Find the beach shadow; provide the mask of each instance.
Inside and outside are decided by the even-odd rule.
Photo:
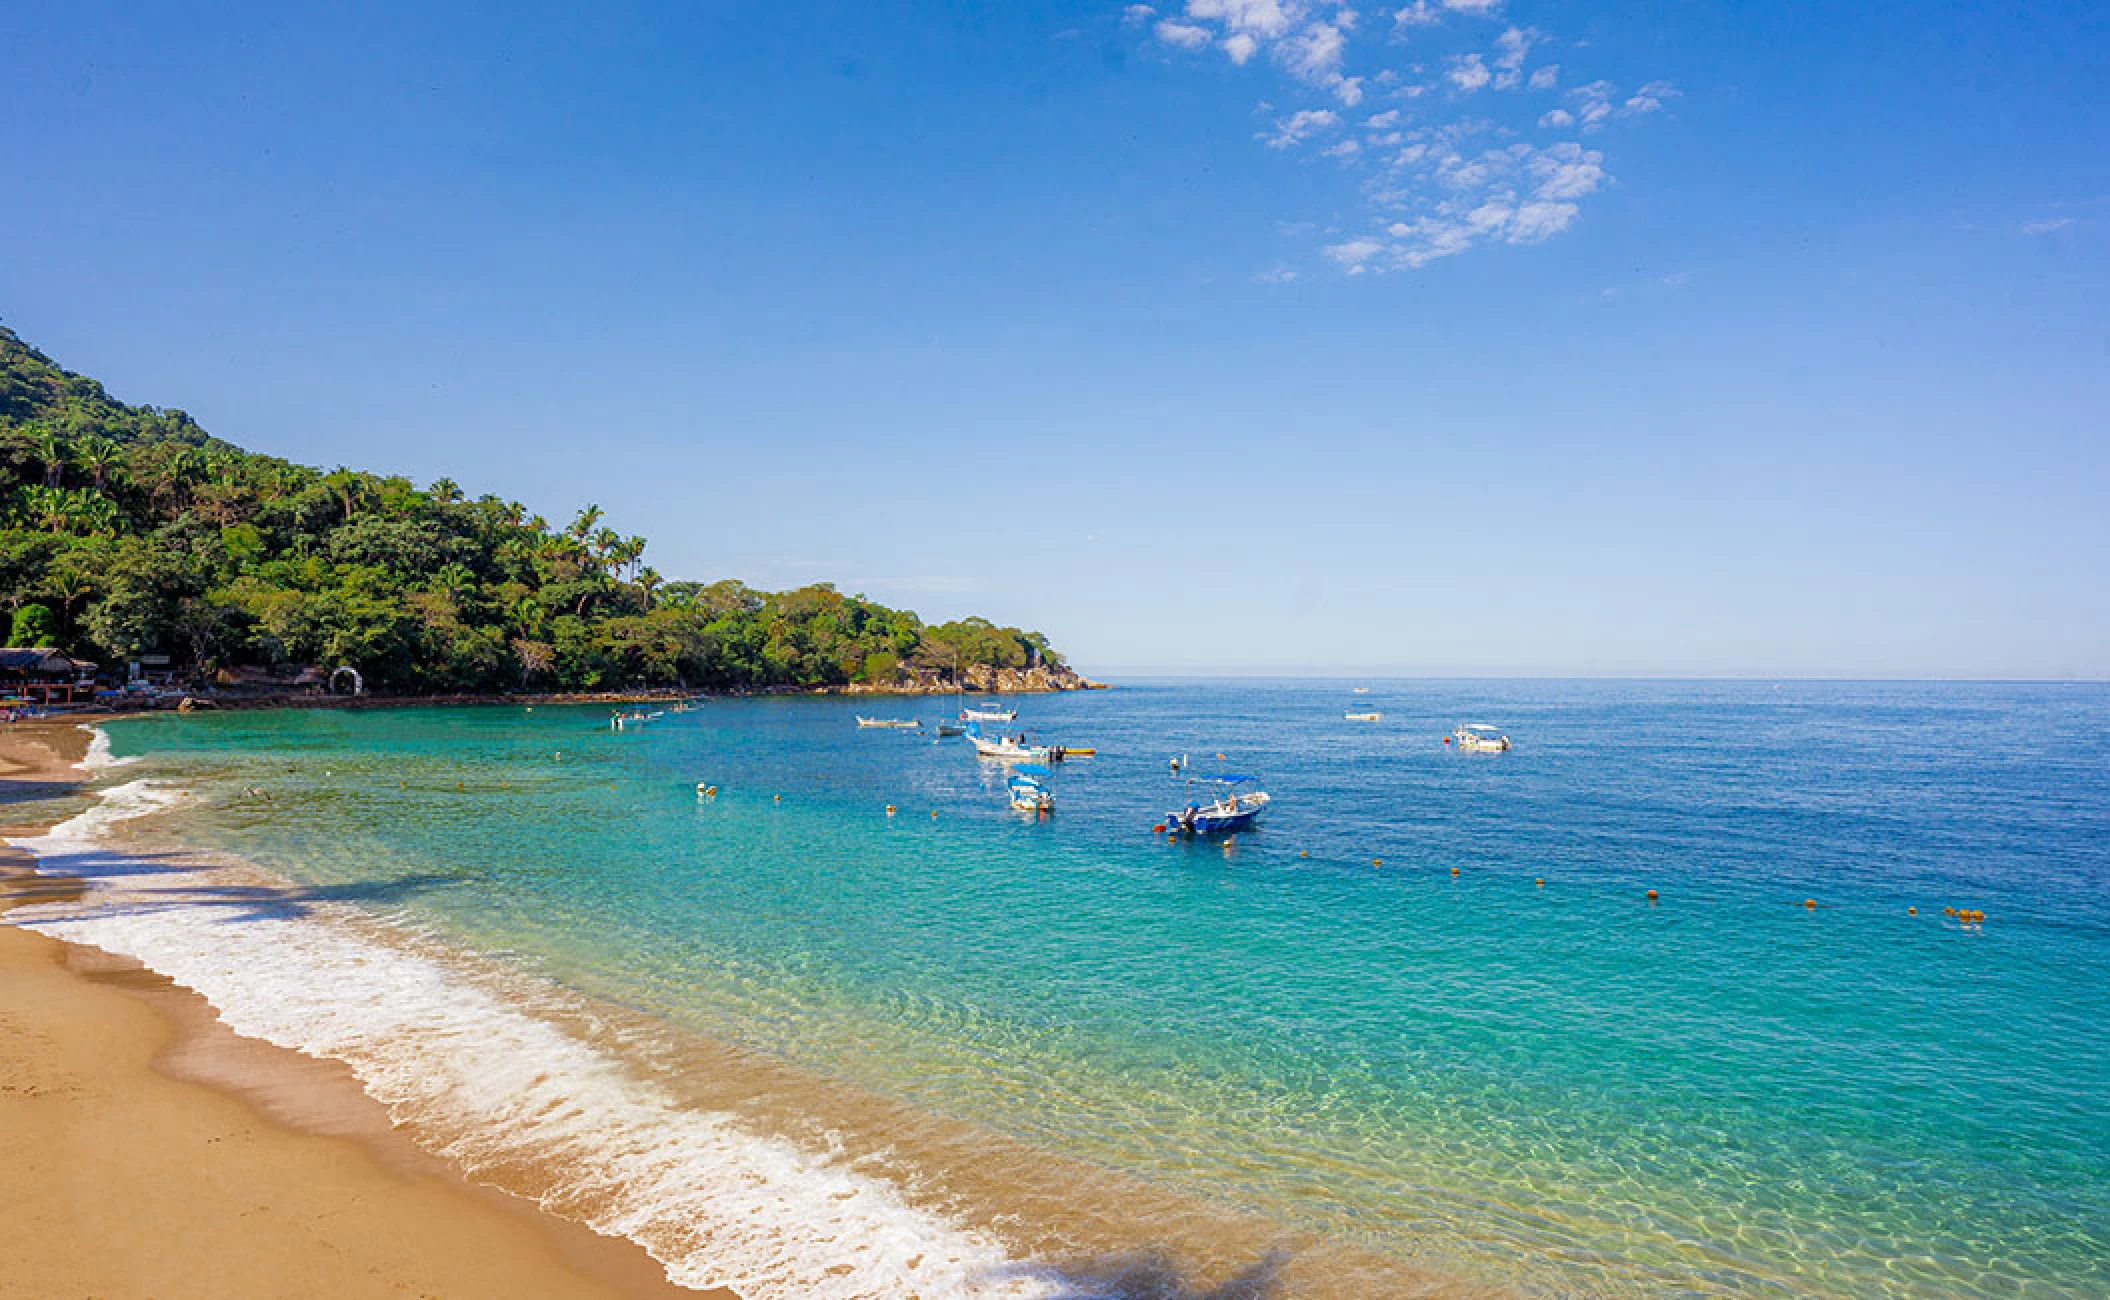
[[[1153,1252],[1111,1256],[1060,1264],[1020,1265],[1014,1275],[1035,1278],[1054,1287],[1053,1300],[1275,1300],[1284,1294],[1281,1275],[1289,1260],[1288,1253],[1274,1250],[1232,1276],[1211,1286],[1196,1282],[1170,1256]]]
[[[78,784],[70,782],[0,778],[0,806],[60,799],[79,795],[82,791]]]
[[[473,882],[470,874],[418,873],[392,878],[318,885],[235,883],[188,879],[226,864],[180,852],[145,854],[88,848],[44,852],[37,861],[41,880],[71,882],[83,905],[76,909],[79,914],[101,916],[140,916],[180,909],[211,909],[222,922],[299,919],[321,907],[343,904],[386,907],[438,889]],[[99,900],[94,892],[79,893],[79,886],[127,880],[122,896]]]

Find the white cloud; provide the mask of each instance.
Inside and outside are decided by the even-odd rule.
[[[2070,228],[2078,224],[2078,219],[2071,216],[2062,216],[2026,223],[2021,228],[2021,233],[2030,236],[2041,236]]]
[[[1511,26],[1497,38],[1497,47],[1493,65],[1496,70],[1495,83],[1499,89],[1515,89],[1522,81],[1521,69],[1533,45],[1539,38],[1538,31]]]
[[[1385,242],[1374,238],[1364,237],[1326,246],[1323,251],[1327,257],[1341,265],[1352,274],[1360,274],[1369,261],[1386,252],[1387,246]]]
[[[1250,33],[1257,38],[1273,39],[1286,33],[1303,10],[1303,5],[1293,2],[1287,7],[1278,0],[1187,0],[1187,14],[1191,19],[1219,21],[1233,31]]]
[[[1198,49],[1210,43],[1211,34],[1206,28],[1164,19],[1156,25],[1155,32],[1160,40],[1183,49]]]
[[[1582,197],[1596,191],[1605,179],[1601,152],[1583,149],[1580,144],[1564,142],[1547,147],[1530,158],[1526,169],[1537,184],[1536,193],[1541,199],[1562,200]]]
[[[1296,76],[1308,81],[1326,84],[1338,76],[1346,40],[1339,27],[1323,23],[1306,28],[1283,42],[1281,47],[1285,63]]]
[[[1476,91],[1488,85],[1493,77],[1478,53],[1452,58],[1448,75],[1451,82],[1465,92]]]
[[[1514,244],[1538,243],[1566,230],[1577,215],[1578,209],[1574,203],[1538,201],[1526,204],[1519,208],[1509,226],[1505,237],[1508,242]]]
[[[1394,0],[1390,23],[1367,24],[1345,0],[1155,0],[1125,7],[1123,21],[1178,49],[1219,49],[1229,62],[1273,81],[1258,111],[1266,127],[1254,137],[1275,151],[1312,147],[1358,189],[1362,217],[1323,243],[1324,260],[1350,275],[1408,270],[1482,246],[1538,244],[1573,227],[1584,202],[1611,183],[1602,149],[1586,147],[1618,123],[1661,112],[1678,91],[1667,81],[1650,81],[1625,94],[1608,81],[1589,81],[1568,89],[1549,105],[1484,90],[1561,92],[1562,65],[1531,66],[1531,58],[1558,38],[1503,18],[1501,0]],[[1477,50],[1456,48],[1448,59],[1400,36],[1404,28],[1431,28],[1462,17],[1496,22]],[[1533,123],[1561,134],[1542,146],[1525,138]],[[1389,101],[1358,121],[1343,116],[1369,100]],[[1254,278],[1283,282],[1296,273],[1283,265]],[[1570,39],[1560,46],[1585,59],[1589,44]],[[1321,173],[1310,184],[1330,185]]]
[[[1285,149],[1320,131],[1329,129],[1338,124],[1339,116],[1331,110],[1299,110],[1287,118],[1278,120],[1275,131],[1257,136],[1272,148]]]
[[[1299,272],[1293,268],[1280,264],[1258,273],[1253,277],[1257,282],[1267,284],[1286,284],[1298,279]]]

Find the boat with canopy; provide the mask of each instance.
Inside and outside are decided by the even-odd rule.
[[[1512,748],[1511,740],[1498,728],[1490,724],[1463,724],[1455,730],[1452,737],[1462,752],[1506,752]]]
[[[993,740],[982,735],[978,724],[970,723],[966,729],[966,737],[979,757],[1008,762],[1022,762],[1045,763],[1052,757],[1053,752],[1050,746],[1029,744],[1024,735],[999,737]]]
[[[1054,773],[1047,767],[1037,763],[1022,763],[1015,767],[1006,782],[1007,796],[1010,806],[1015,810],[1043,815],[1050,814],[1055,810],[1055,798],[1051,783]]]

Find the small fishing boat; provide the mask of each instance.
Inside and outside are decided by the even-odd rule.
[[[861,728],[902,729],[913,729],[919,725],[915,719],[899,719],[869,718],[858,714],[856,718],[857,726]]]
[[[1352,693],[1359,695],[1367,694],[1370,689],[1366,686],[1359,686],[1352,688]]]
[[[1344,719],[1349,721],[1370,722],[1380,722],[1383,716],[1380,711],[1356,711],[1352,710],[1344,713]]]
[[[1192,778],[1196,782],[1216,789],[1207,802],[1195,798],[1185,808],[1167,813],[1164,824],[1168,833],[1200,836],[1234,833],[1251,829],[1271,800],[1267,792],[1256,787],[1253,777],[1241,775]]]
[[[611,716],[610,725],[611,730],[621,731],[641,728],[651,722],[664,718],[664,711],[648,711],[641,708],[634,708],[627,711],[618,711]]]
[[[1016,709],[1006,710],[994,705],[986,705],[978,707],[964,707],[959,716],[962,721],[983,721],[1008,722],[1016,720],[1017,714]]]
[[[1022,762],[1045,763],[1053,756],[1049,746],[1028,744],[1024,736],[1001,736],[994,740],[982,736],[977,725],[970,724],[965,733],[978,756],[1005,762]]]
[[[1455,729],[1452,738],[1462,752],[1505,752],[1513,748],[1510,739],[1498,728],[1489,724],[1465,724]]]
[[[964,734],[965,730],[964,726],[958,723],[940,721],[936,726],[936,734],[940,737],[956,737]]]
[[[1022,763],[1015,768],[1006,783],[1008,802],[1013,809],[1043,815],[1051,814],[1055,809],[1055,797],[1051,784],[1053,772],[1039,763]]]

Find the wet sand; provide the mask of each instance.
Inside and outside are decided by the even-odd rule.
[[[694,1297],[702,1293],[674,1286],[643,1250],[545,1213],[519,1197],[471,1183],[403,1137],[343,1068],[232,1034],[203,999],[130,961],[0,924],[0,1198],[10,1208],[0,1216],[0,1298],[321,1297]],[[42,829],[13,815],[25,801],[61,794],[78,779],[89,736],[71,721],[14,725],[0,733],[0,816],[10,837]],[[65,879],[34,875],[27,854],[0,849],[0,910],[77,888]]]

